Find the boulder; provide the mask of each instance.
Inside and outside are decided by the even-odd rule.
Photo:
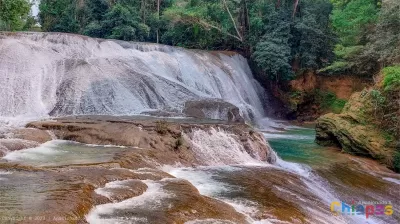
[[[234,105],[230,103],[223,101],[215,99],[206,99],[204,100],[188,101],[185,103],[183,113],[191,117],[202,119],[212,119],[223,120],[231,122],[237,122],[244,123],[244,119],[240,113],[240,109]]]
[[[316,126],[316,142],[321,145],[327,145],[338,146],[344,151],[352,154],[370,157],[380,160],[390,166],[390,162],[394,153],[394,148],[384,137],[381,131],[371,125],[360,123],[349,114],[334,114],[330,113],[318,118]]]

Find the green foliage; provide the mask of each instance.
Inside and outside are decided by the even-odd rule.
[[[250,40],[259,40],[254,49],[253,59],[257,64],[270,78],[278,81],[291,79],[294,71],[309,69],[317,69],[326,66],[329,61],[333,58],[332,50],[335,39],[329,27],[329,15],[332,9],[331,4],[327,1],[301,1],[298,6],[301,13],[293,14],[293,5],[288,1],[284,1],[280,8],[271,7],[271,5],[264,7],[270,10],[263,17],[253,20],[257,28],[253,35],[258,35],[265,33],[259,37],[251,37]],[[264,23],[264,29],[259,28],[261,23]]]
[[[386,99],[385,98],[379,90],[378,90],[375,89],[370,92],[372,99],[373,100],[375,104],[379,106],[384,104]]]
[[[372,101],[374,108],[374,115],[375,119],[379,119],[378,117],[378,113],[380,114],[382,113],[382,109],[385,104],[386,99],[384,95],[382,95],[382,93],[378,90],[374,89],[370,92]]]
[[[349,70],[351,68],[351,64],[350,62],[342,61],[335,61],[334,63],[324,68],[319,70],[319,72],[323,73],[334,74],[340,73]]]
[[[254,53],[252,56],[257,64],[269,77],[271,79],[279,81],[280,80],[286,80],[290,79],[293,74],[290,63],[291,61],[291,49],[289,43],[291,37],[290,30],[290,23],[284,19],[289,16],[283,12],[276,12],[270,16],[271,25],[266,28],[265,34],[262,38],[261,41],[256,44]]]
[[[331,74],[350,74],[367,75],[372,76],[380,66],[377,63],[377,55],[366,47],[369,42],[369,35],[373,30],[375,24],[378,18],[379,5],[376,0],[331,0],[335,7],[332,14],[332,26],[339,37],[340,43],[336,46],[334,51],[336,58],[332,64],[319,71],[321,72]]]
[[[337,57],[344,59],[349,59],[353,58],[364,50],[364,46],[360,45],[350,46],[346,47],[340,44],[339,44],[335,46],[334,52]]]
[[[330,107],[333,113],[337,113],[337,114],[341,113],[344,107],[347,102],[346,100],[340,99],[336,99],[332,104]]]
[[[388,0],[383,2],[374,0],[331,0],[335,7],[332,17],[332,23],[333,27],[340,39],[340,43],[335,50],[336,59],[333,64],[321,70],[321,72],[332,74],[344,73],[347,74],[354,74],[366,76],[373,76],[384,66],[400,63],[400,37],[399,33],[400,27],[400,1],[394,0]]]
[[[85,34],[93,37],[119,39],[129,41],[147,41],[156,42],[158,32],[165,32],[165,24],[158,19],[157,5],[153,1],[145,0],[120,0],[116,1],[100,0],[87,0],[83,1],[79,0],[41,0],[39,7],[40,9],[40,22],[44,31],[57,32],[65,32]],[[162,0],[160,6],[160,13],[171,4],[171,0]]]
[[[397,66],[387,67],[383,69],[384,79],[383,83],[385,91],[393,90],[397,89],[398,91],[400,88],[400,65],[395,65]]]
[[[327,110],[338,114],[342,111],[347,101],[342,99],[338,99],[336,95],[334,93],[330,92],[323,91],[319,90],[316,90],[315,94],[316,100],[320,105],[320,106],[323,110]]]
[[[340,5],[333,11],[332,20],[332,24],[338,34],[339,34],[341,42],[344,46],[353,46],[361,44],[365,41],[369,25],[374,23],[377,18],[378,10],[376,0],[351,0],[346,4]]]
[[[145,24],[139,23],[140,19],[135,13],[134,8],[124,6],[118,3],[112,7],[110,11],[104,16],[104,20],[102,22],[102,27],[106,33],[105,38],[118,39],[128,41],[136,40],[143,41],[148,37],[149,29]]]
[[[30,11],[30,7],[31,7],[30,1],[26,0],[0,0],[0,30],[13,31],[18,31],[23,29],[24,27]]]

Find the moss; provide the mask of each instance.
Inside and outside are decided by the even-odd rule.
[[[385,143],[386,146],[389,146],[392,142],[393,144],[395,137],[394,139],[393,135],[387,132],[383,132],[382,136],[383,136],[386,142]]]
[[[342,111],[344,107],[347,102],[346,100],[340,99],[336,99],[332,104],[330,107],[332,110],[332,112],[336,113],[337,113],[337,114],[342,112],[340,111]]]

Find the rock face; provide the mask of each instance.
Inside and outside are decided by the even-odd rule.
[[[359,92],[353,94],[344,108],[341,114],[327,114],[321,117],[317,120],[316,131],[316,143],[323,145],[332,145],[340,147],[344,151],[348,153],[370,157],[376,159],[385,164],[390,168],[394,168],[393,159],[396,149],[396,142],[383,130],[378,127],[373,118],[375,111],[371,99],[371,90],[366,90]]]
[[[227,121],[244,123],[244,119],[240,113],[239,108],[232,104],[224,101],[212,99],[206,99],[208,100],[186,101],[183,112],[185,114],[188,116],[201,119],[221,119]]]
[[[373,127],[360,124],[352,117],[350,115],[342,114],[339,115],[330,113],[321,117],[317,120],[316,131],[317,131],[316,138],[316,143],[323,145],[331,145],[338,146],[346,152],[358,155],[366,156],[378,159],[390,159],[394,151],[393,147],[388,146],[381,132],[373,128]]]
[[[330,112],[339,113],[342,108],[337,106],[338,102],[341,107],[345,101],[349,99],[354,92],[360,91],[364,88],[372,84],[371,80],[354,76],[341,75],[339,76],[329,76],[319,75],[314,71],[305,71],[304,73],[298,76],[293,80],[289,82],[289,89],[284,91],[277,89],[273,90],[274,95],[282,100],[285,104],[285,113],[287,118],[292,119],[296,119],[300,121],[311,121],[316,120],[319,116]]]

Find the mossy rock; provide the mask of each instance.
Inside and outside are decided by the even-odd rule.
[[[393,157],[395,150],[395,143],[389,143],[382,132],[371,125],[365,125],[356,122],[356,121],[352,116],[345,114],[334,114],[330,113],[323,116],[317,120],[316,131],[316,143],[323,145],[332,145],[340,147],[345,152],[352,154],[374,158],[385,163],[388,167],[393,168]]]

